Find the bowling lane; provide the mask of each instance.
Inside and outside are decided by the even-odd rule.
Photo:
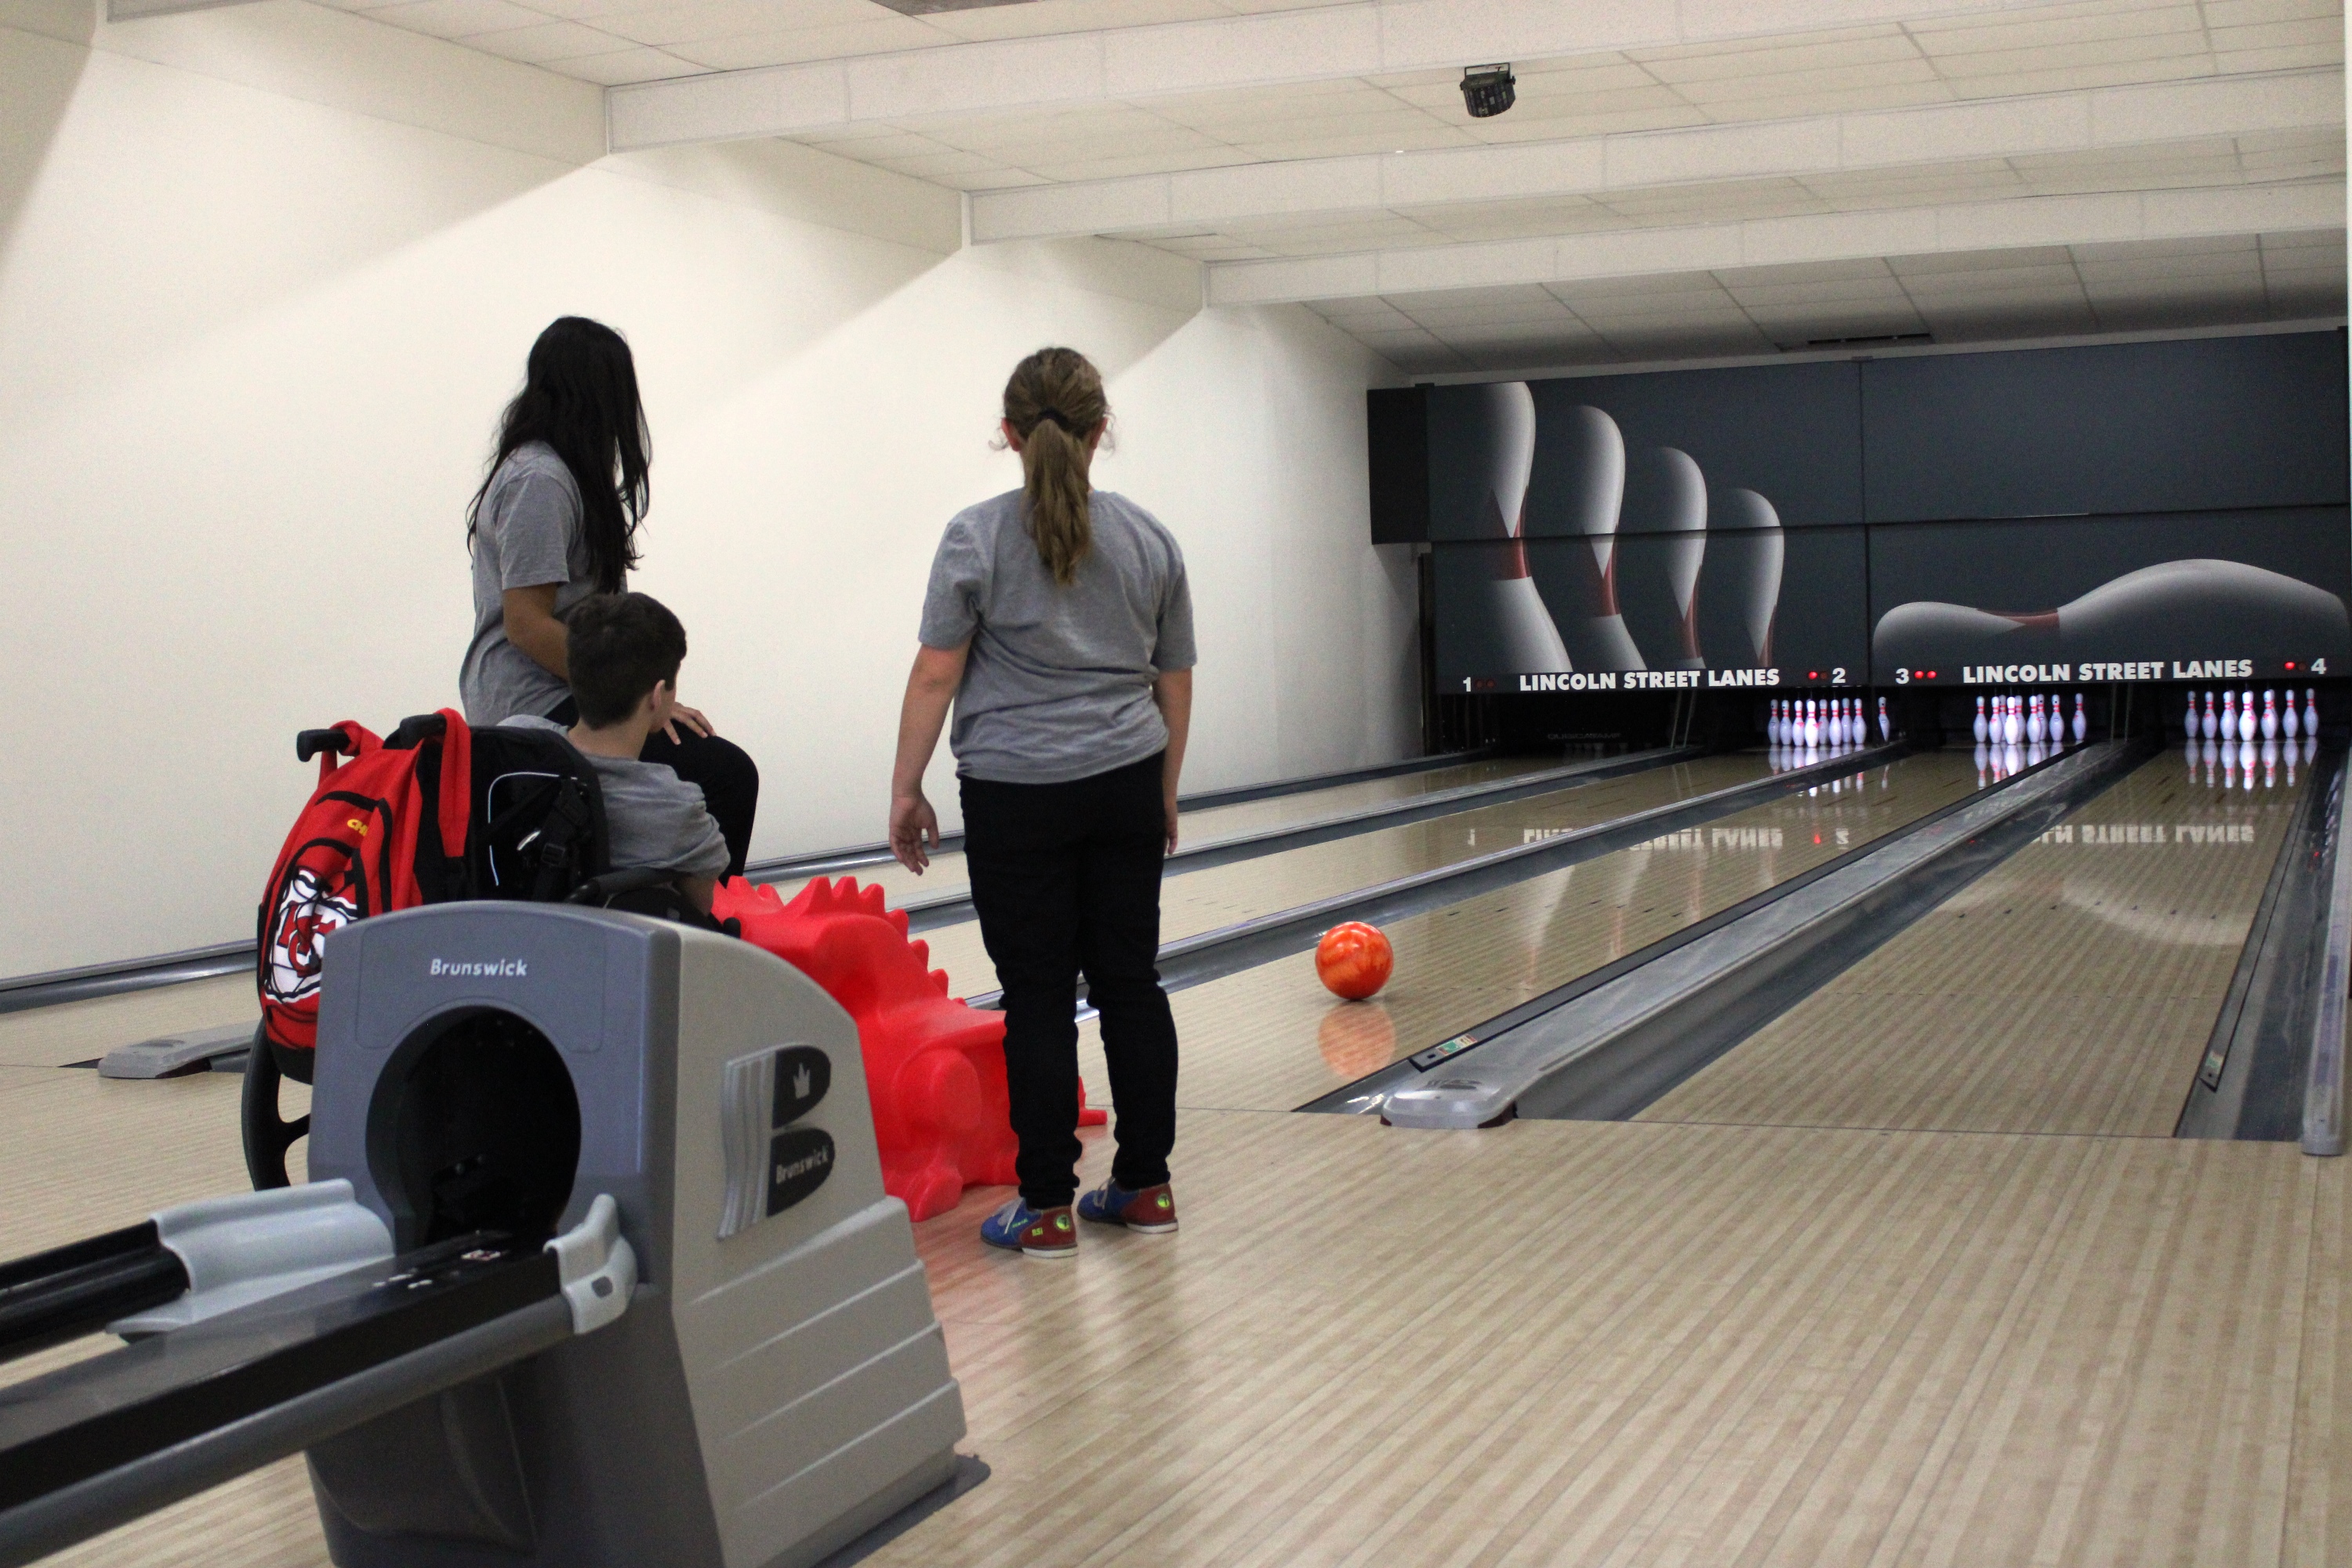
[[[1405,802],[1446,790],[1502,782],[1586,759],[1548,755],[1496,758],[1232,804],[1188,809],[1181,814],[1182,841],[1188,846],[1207,846],[1262,832],[1308,825],[1383,805]],[[969,887],[961,854],[953,851],[934,857],[929,870],[919,878],[890,860],[845,872],[864,884],[882,886],[892,905],[961,892]],[[782,898],[793,897],[812,879],[795,876],[774,882]]]
[[[1374,1001],[1339,1003],[1317,983],[1311,953],[1299,953],[1172,995],[1183,1048],[1179,1103],[1185,1107],[1289,1110],[1838,856],[1975,793],[1979,773],[1966,752],[1925,753],[1543,876],[1444,909],[1391,922],[1387,929],[1398,954],[1395,978]],[[1100,1101],[1108,1089],[1091,1025],[1082,1046],[1090,1096]]]
[[[1773,770],[1762,752],[1711,756],[1522,799],[1171,876],[1162,885],[1162,942],[1172,941],[1566,832],[1760,778]],[[934,966],[947,969],[956,995],[992,990],[997,984],[974,921],[926,932]]]
[[[1654,1121],[2168,1137],[2174,1128],[2302,790],[2299,757],[2283,756],[2248,778],[2172,750],[2151,760],[1795,1008],[1660,1100],[1643,1117]]]

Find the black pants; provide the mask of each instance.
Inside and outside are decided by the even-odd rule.
[[[1160,757],[1071,783],[1037,785],[961,779],[967,868],[984,944],[997,969],[1007,1020],[1004,1048],[1022,1197],[1035,1210],[1068,1205],[1076,1194],[1078,1084],[1076,982],[1083,971],[1100,1024],[1117,1121],[1112,1180],[1131,1191],[1165,1182],[1175,1133],[1177,1039],[1170,1007],[1156,973],[1164,832]]]
[[[747,752],[719,736],[698,736],[681,723],[676,743],[659,730],[648,736],[639,760],[668,765],[684,780],[700,786],[708,807],[728,847],[730,858],[725,876],[740,876],[744,870],[757,809],[759,784],[758,769]],[[569,698],[547,718],[568,728],[580,721],[575,700]]]

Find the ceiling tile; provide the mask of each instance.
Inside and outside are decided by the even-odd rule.
[[[544,16],[506,0],[409,0],[405,3],[377,7],[368,14],[374,19],[415,32],[452,39],[539,25],[548,20]]]
[[[561,73],[580,79],[605,85],[621,85],[695,75],[697,67],[678,58],[652,48],[635,47],[611,53],[567,59],[560,63]]]
[[[593,55],[613,53],[630,47],[628,41],[583,25],[571,22],[550,22],[467,39],[468,46],[510,59],[527,63],[546,65]]]
[[[1632,51],[1628,58],[1662,81],[1677,84],[1706,80],[1751,79],[1780,76],[1814,76],[1844,69],[1867,69],[1894,62],[1916,62],[1922,58],[1919,46],[1899,27],[1889,26],[1798,43],[1739,43],[1673,49]]]
[[[688,52],[716,69],[737,69],[821,60],[846,53],[864,53],[905,47],[904,18],[886,17],[845,26],[782,30],[746,29],[703,37],[683,15],[674,26],[685,26],[697,35],[674,41],[693,47]]]

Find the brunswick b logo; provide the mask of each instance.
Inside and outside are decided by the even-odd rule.
[[[353,867],[347,875],[322,875],[316,868],[297,864],[279,889],[266,936],[263,985],[268,1000],[289,1004],[313,996],[321,982],[321,945],[328,935],[363,917],[365,892]]]

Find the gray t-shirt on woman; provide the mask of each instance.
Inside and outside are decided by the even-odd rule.
[[[950,744],[963,775],[992,782],[1047,784],[1087,777],[1147,759],[1166,747],[1169,734],[1151,695],[1156,674],[1191,668],[1196,661],[1192,607],[1182,552],[1172,534],[1148,512],[1116,493],[1097,489],[1090,495],[1091,546],[1067,588],[1055,584],[1024,524],[1024,492],[1014,490],[968,508],[949,523],[932,566],[919,636],[929,647],[950,648],[971,639],[971,652],[955,705]]]
[[[520,447],[498,467],[481,500],[472,543],[474,634],[461,666],[460,694],[467,722],[478,727],[497,724],[514,715],[547,716],[570,698],[569,686],[507,637],[502,594],[508,589],[559,584],[554,609],[559,618],[595,589],[589,572],[579,489],[568,468],[548,444],[533,442]]]

